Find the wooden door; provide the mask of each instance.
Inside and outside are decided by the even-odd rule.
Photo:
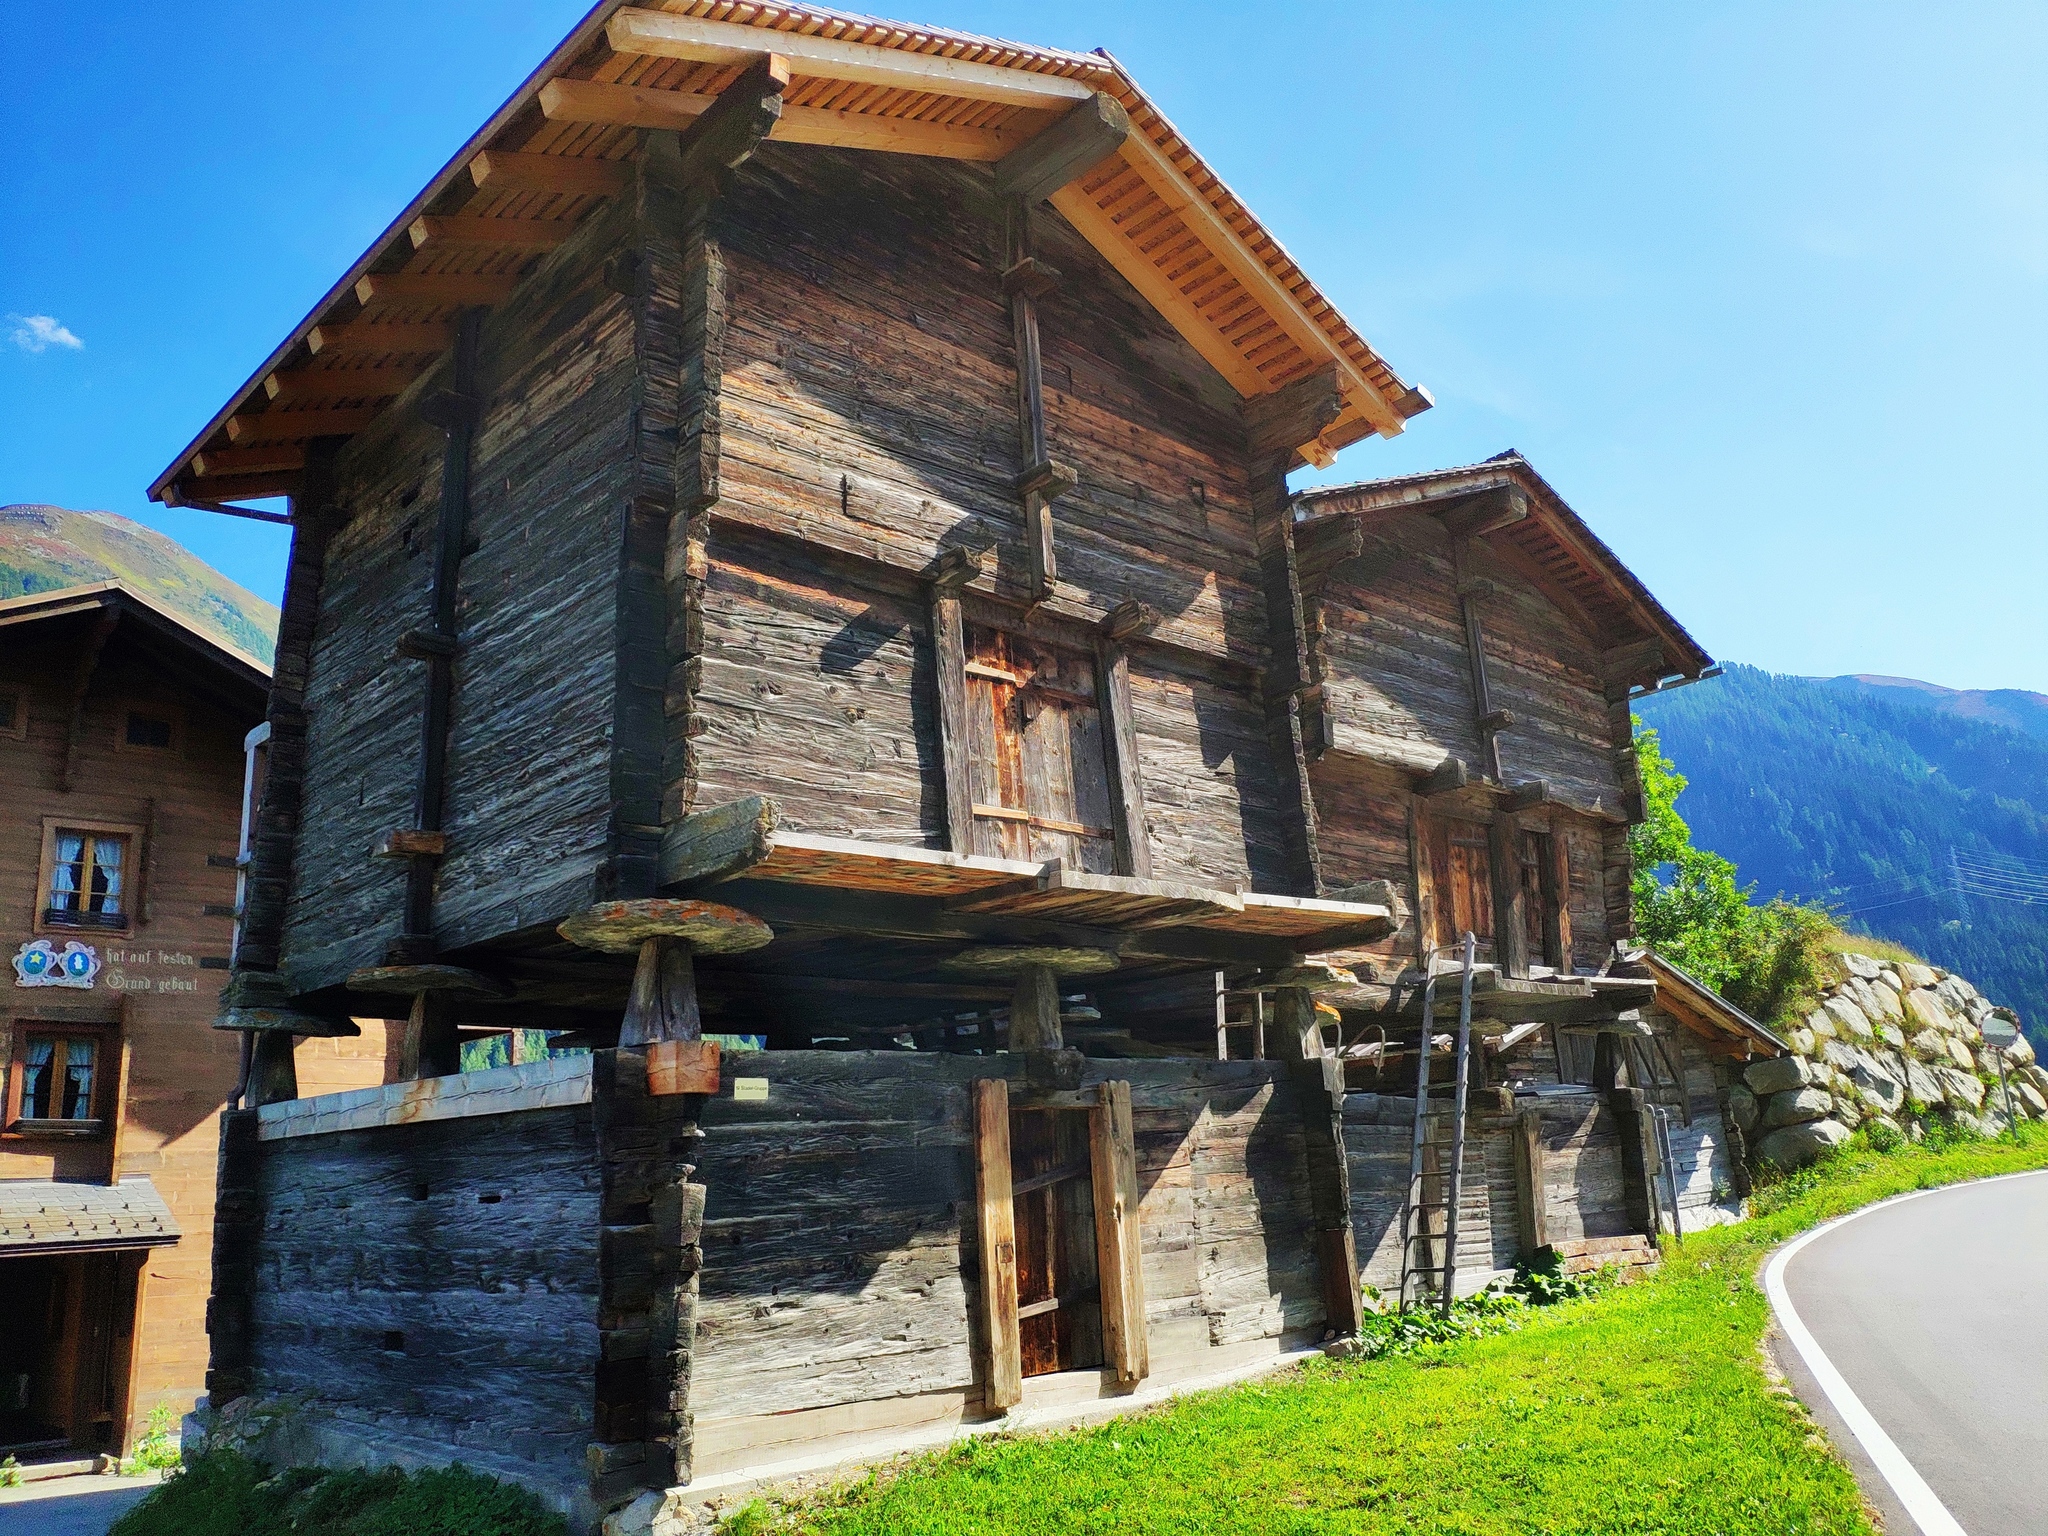
[[[1542,957],[1545,964],[1557,967],[1560,961],[1553,950],[1554,925],[1550,918],[1546,892],[1551,883],[1543,871],[1550,856],[1550,838],[1547,834],[1525,830],[1518,835],[1518,876],[1520,891],[1520,908],[1526,955]]]
[[[969,626],[966,667],[974,853],[1034,862],[1058,859],[1093,873],[1115,872],[1112,802],[1093,655],[978,626]]]
[[[1439,894],[1437,901],[1437,930],[1433,942],[1440,946],[1454,945],[1466,931],[1472,932],[1479,942],[1479,957],[1490,960],[1495,925],[1489,829],[1484,824],[1457,820],[1442,821],[1432,849],[1435,881]]]

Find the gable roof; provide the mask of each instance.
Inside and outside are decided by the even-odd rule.
[[[1628,683],[1648,690],[1677,678],[1692,680],[1715,671],[1711,657],[1520,453],[1509,451],[1477,464],[1305,491],[1295,500],[1299,520],[1399,512],[1442,514],[1490,493],[1514,488],[1526,498],[1529,514],[1490,533],[1488,546],[1511,561],[1567,610],[1576,612],[1608,649],[1636,646],[1624,669]]]
[[[1644,951],[1639,958],[1659,984],[1656,1005],[1726,1055],[1775,1057],[1789,1054],[1789,1047],[1764,1025],[1674,964],[1651,951]]]
[[[1050,202],[1245,397],[1265,394],[1329,366],[1336,369],[1346,409],[1317,439],[1323,454],[1377,432],[1389,437],[1432,402],[1388,367],[1113,57],[1043,48],[793,4],[737,4],[732,0],[656,0],[643,8],[602,0],[353,265],[150,487],[152,499],[195,504],[290,492],[312,437],[356,432],[440,355],[455,311],[497,293],[618,189],[642,127],[684,127],[764,52],[783,53],[793,72],[773,139],[996,162],[1101,93],[1127,114],[1131,131],[1120,148],[1051,195]],[[373,347],[370,329],[339,335],[362,320],[394,327]]]
[[[172,670],[221,702],[260,717],[267,701],[271,670],[265,663],[203,632],[181,615],[121,581],[114,579],[0,600],[0,634],[92,613],[111,616],[116,623],[127,623],[145,632],[154,643],[147,647],[153,656],[171,663]]]

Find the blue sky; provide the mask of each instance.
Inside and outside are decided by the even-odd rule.
[[[1400,473],[1520,448],[1716,654],[1787,672],[1898,672],[1957,686],[2048,688],[2048,626],[2040,615],[2048,494],[2034,461],[2048,433],[2048,6],[1224,5],[902,0],[892,15],[1118,55],[1395,367],[1439,401],[1401,440],[1354,446],[1323,481]],[[0,128],[0,499],[117,510],[150,521],[265,596],[278,594],[285,542],[274,529],[146,505],[144,486],[582,11],[578,4],[525,0],[260,7],[231,0],[210,6],[19,7],[9,23],[17,58],[62,66],[12,70]]]

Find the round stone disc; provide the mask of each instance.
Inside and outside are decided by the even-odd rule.
[[[351,973],[346,984],[355,991],[413,996],[428,993],[456,993],[476,997],[500,999],[512,996],[512,989],[495,979],[462,967],[434,964],[365,967]]]
[[[557,925],[559,936],[578,946],[610,953],[634,953],[646,939],[671,938],[685,941],[696,954],[736,953],[759,948],[771,942],[775,934],[767,924],[743,910],[689,898],[650,898],[599,903]]]
[[[1028,966],[1041,966],[1061,977],[1094,975],[1116,970],[1121,962],[1115,953],[1105,949],[1082,947],[1020,946],[977,946],[962,951],[944,962],[944,968],[952,971],[994,977],[1012,977]]]
[[[280,1032],[316,1038],[338,1038],[360,1036],[361,1028],[350,1019],[332,1019],[287,1009],[229,1007],[222,1010],[213,1021],[212,1028],[224,1030],[259,1032]]]

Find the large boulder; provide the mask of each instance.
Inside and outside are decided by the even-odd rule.
[[[1792,1055],[1751,1063],[1744,1070],[1744,1078],[1749,1088],[1760,1097],[1806,1086],[1814,1080],[1813,1068],[1803,1055]]]
[[[1870,1021],[1856,1003],[1846,996],[1838,995],[1825,999],[1822,1010],[1835,1022],[1838,1037],[1856,1041],[1866,1041],[1873,1038],[1874,1032]]]
[[[1936,1066],[1929,1069],[1941,1087],[1941,1100],[1953,1108],[1976,1111],[1982,1106],[1985,1096],[1985,1085],[1974,1076],[1951,1067]]]
[[[1745,1086],[1739,1084],[1728,1089],[1727,1108],[1729,1116],[1740,1131],[1746,1136],[1754,1129],[1760,1115],[1760,1108],[1756,1095]]]
[[[1947,1037],[1939,1031],[1931,1028],[1922,1030],[1911,1038],[1909,1045],[1914,1054],[1924,1060],[1942,1063],[1948,1062],[1949,1058]]]
[[[1933,990],[1956,1012],[1967,1015],[1969,1004],[1979,995],[1973,985],[1960,976],[1951,973],[1938,982]]]
[[[1839,1029],[1824,1007],[1816,1009],[1807,1015],[1804,1021],[1805,1028],[1812,1032],[1818,1039],[1831,1039],[1836,1037]]]
[[[1935,1074],[1944,1069],[1927,1067],[1916,1061],[1910,1061],[1907,1066],[1907,1090],[1910,1097],[1924,1106],[1934,1106],[1943,1102],[1943,1092],[1941,1084]]]
[[[1827,1089],[1815,1084],[1774,1094],[1764,1103],[1760,1126],[1766,1130],[1820,1119],[1830,1115],[1834,1099]]]
[[[1960,1038],[1950,1037],[1947,1042],[1948,1052],[1958,1069],[1974,1074],[1978,1069],[1978,1064],[1969,1046]]]
[[[1852,998],[1875,1026],[1886,1021],[1896,1022],[1902,1017],[1902,1006],[1898,993],[1891,988],[1880,984],[1856,978],[1842,988],[1843,993]]]
[[[1789,1028],[1782,1037],[1794,1052],[1804,1056],[1813,1054],[1817,1044],[1816,1039],[1811,1030],[1801,1025]]]
[[[1935,970],[1927,966],[1909,962],[1903,962],[1897,967],[1900,978],[1908,991],[1919,988],[1930,988],[1936,985],[1939,979]]]
[[[2035,1051],[2023,1034],[2014,1040],[2014,1044],[2004,1052],[2008,1063],[2014,1067],[2024,1067],[2035,1061]]]
[[[1838,1121],[1852,1131],[1860,1125],[1864,1117],[1863,1112],[1854,1095],[1835,1095],[1831,1101],[1832,1106],[1829,1117]]]
[[[1874,980],[1880,975],[1882,967],[1880,962],[1874,957],[1856,953],[1844,953],[1841,958],[1844,967],[1852,978]]]
[[[1847,1128],[1834,1120],[1821,1119],[1788,1126],[1773,1131],[1757,1143],[1756,1154],[1759,1159],[1785,1171],[1795,1170],[1814,1162],[1827,1151],[1847,1140],[1851,1134]]]
[[[1945,1033],[1954,1032],[1961,1028],[1962,1022],[1935,992],[1924,988],[1907,993],[1905,1000],[1905,1012],[1917,1030],[1934,1030]]]
[[[2010,1083],[2016,1105],[2023,1108],[2024,1112],[2035,1118],[2048,1117],[2048,1097],[2030,1082],[2022,1080]]]

